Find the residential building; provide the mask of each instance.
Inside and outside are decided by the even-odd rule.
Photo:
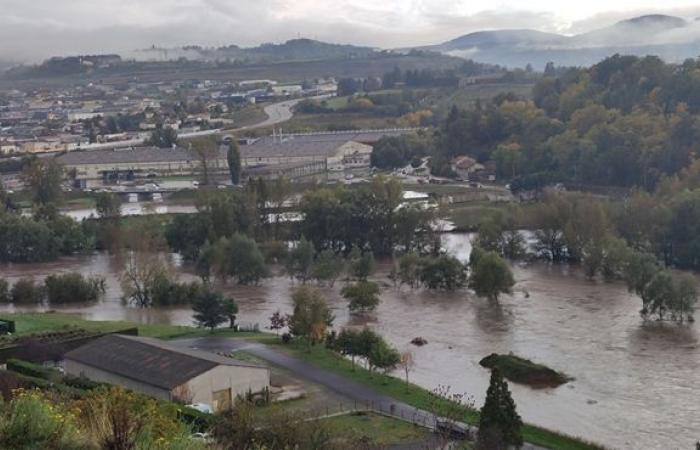
[[[456,156],[451,162],[451,167],[452,171],[456,173],[458,177],[464,180],[469,180],[474,177],[477,172],[484,170],[484,166],[480,164],[474,159],[468,156]]]

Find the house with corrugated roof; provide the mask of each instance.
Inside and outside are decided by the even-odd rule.
[[[93,381],[117,385],[161,399],[189,403],[201,403],[209,405],[216,411],[229,409],[236,397],[263,392],[270,384],[270,370],[266,367],[225,357],[199,350],[180,348],[161,340],[126,335],[107,335],[69,352],[64,357],[64,370],[69,375],[86,378]]]

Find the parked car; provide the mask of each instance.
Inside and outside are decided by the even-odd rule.
[[[186,405],[189,408],[191,408],[203,413],[213,414],[215,412],[214,411],[211,405],[204,403],[195,403]]]
[[[198,432],[191,435],[191,439],[195,441],[201,442],[207,444],[209,444],[213,443],[213,439],[211,435],[208,433],[204,433]]]

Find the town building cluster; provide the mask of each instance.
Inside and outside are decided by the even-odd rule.
[[[0,90],[0,156],[64,152],[142,145],[157,128],[172,128],[182,137],[194,136],[203,131],[237,127],[235,112],[248,105],[305,96],[334,95],[338,89],[335,79],[306,80],[303,84],[282,84],[272,80],[223,81],[215,80],[195,80],[171,82],[140,82],[136,80],[126,80],[120,83],[107,83],[92,82],[65,87]]]

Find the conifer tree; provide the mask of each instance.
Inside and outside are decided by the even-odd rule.
[[[487,450],[495,450],[506,449],[511,446],[520,447],[523,443],[521,428],[522,421],[516,410],[516,406],[506,383],[498,369],[493,369],[484,405],[481,410],[477,448]]]

